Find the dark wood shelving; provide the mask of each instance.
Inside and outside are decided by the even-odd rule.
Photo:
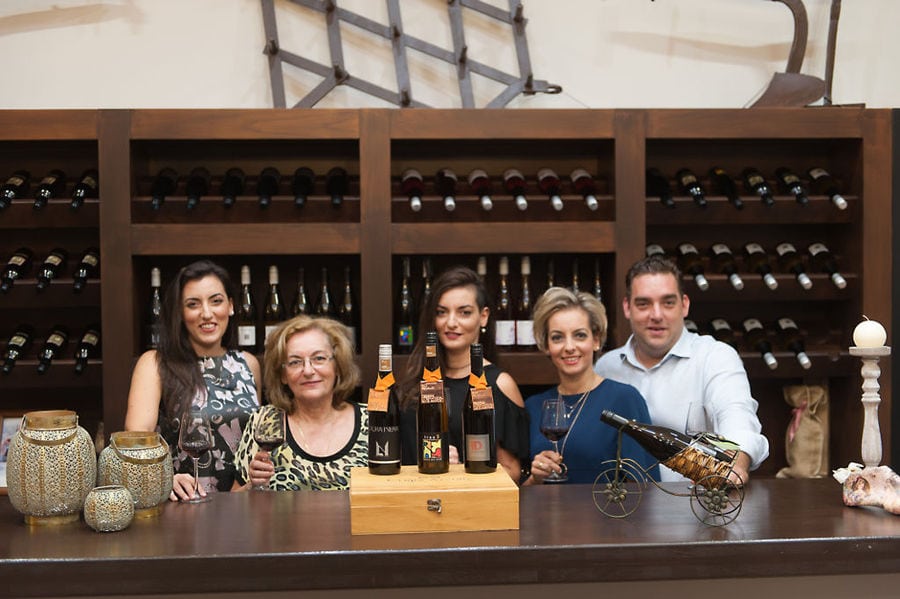
[[[90,228],[95,229],[99,227],[99,199],[86,199],[78,209],[71,209],[71,200],[67,198],[49,200],[48,205],[41,210],[33,210],[33,198],[13,200],[8,208],[0,212],[0,229],[37,228],[58,229]]]

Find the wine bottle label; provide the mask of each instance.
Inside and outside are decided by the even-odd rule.
[[[53,333],[48,337],[46,342],[48,345],[52,345],[60,347],[66,342],[63,336],[57,333]]]
[[[256,346],[256,327],[252,325],[238,325],[238,344],[241,346]]]
[[[534,336],[533,320],[517,320],[515,323],[515,332],[517,344],[521,346],[528,346],[535,345],[536,342]]]
[[[761,175],[757,174],[749,174],[747,177],[747,182],[751,187],[755,187],[760,186],[765,184],[765,179]]]
[[[730,326],[726,320],[720,318],[716,318],[711,321],[711,325],[714,330],[722,332],[730,331]]]
[[[466,461],[490,461],[490,434],[468,434],[465,436],[466,446]]]
[[[95,346],[99,343],[99,338],[96,334],[90,333],[86,333],[82,338],[82,343],[90,345]]]
[[[265,325],[264,330],[264,341],[268,339],[269,335],[275,331],[279,326],[279,324],[273,324],[271,325]]]
[[[777,325],[780,330],[796,329],[798,328],[795,322],[790,318],[785,317],[783,318],[778,318]]]
[[[445,399],[444,385],[443,381],[426,381],[428,380],[420,382],[420,400],[422,404],[433,403],[443,403]]]
[[[745,330],[745,331],[749,332],[756,329],[764,329],[761,323],[758,319],[752,318],[744,321],[743,325]]]
[[[723,255],[729,255],[732,253],[728,246],[722,243],[717,243],[711,246],[711,250],[716,256]]]
[[[698,181],[696,176],[691,173],[685,173],[680,176],[680,181],[682,185],[686,187]]]
[[[776,249],[776,253],[780,256],[782,256],[788,253],[796,252],[795,247],[790,243],[786,242],[777,245],[775,249]]]
[[[829,173],[825,169],[816,167],[818,168],[813,168],[809,170],[808,174],[813,180],[817,180],[823,177],[829,176]]]
[[[18,255],[14,255],[8,260],[8,264],[12,266],[20,266],[24,264],[27,260],[25,256]]]
[[[24,178],[17,175],[13,175],[7,179],[7,185],[16,186],[21,186],[25,182]]]
[[[494,402],[491,388],[488,387],[483,389],[474,388],[470,389],[472,400],[473,409],[476,411],[487,410],[494,410]]]
[[[811,255],[815,256],[819,254],[824,252],[828,252],[828,248],[823,244],[818,242],[812,244],[808,247],[808,251]]]
[[[54,254],[50,254],[43,263],[51,265],[56,266],[60,265],[62,261],[61,257]]]
[[[369,457],[369,462],[373,464],[387,464],[398,463],[400,459],[399,443],[397,441],[399,433],[399,426],[370,426],[370,443],[372,443],[372,450]]]
[[[443,462],[443,436],[439,433],[421,433],[421,458],[424,463]]]
[[[683,243],[678,246],[679,251],[682,255],[695,254],[699,253],[697,249],[693,244],[689,243]]]
[[[787,173],[782,176],[782,179],[785,185],[789,187],[800,183],[800,180],[798,176],[792,173]]]
[[[93,267],[97,266],[98,262],[98,258],[93,254],[87,254],[82,258],[81,263],[89,266]]]
[[[414,343],[413,334],[413,330],[412,325],[405,325],[398,328],[398,345],[402,347],[412,347]]]
[[[755,254],[757,253],[764,254],[765,252],[761,245],[757,243],[749,243],[744,246],[748,254]]]
[[[368,399],[368,412],[379,412],[386,413],[388,409],[388,402],[390,391],[387,389],[380,389],[374,388],[369,390]],[[372,430],[370,426],[370,431]]]
[[[19,347],[24,346],[27,341],[27,337],[22,335],[14,334],[10,339],[8,343],[9,346],[17,346]]]
[[[516,344],[516,321],[512,320],[496,320],[495,342],[497,346],[508,346]]]
[[[650,244],[646,246],[646,256],[660,255],[664,255],[665,251],[660,245],[656,244]]]

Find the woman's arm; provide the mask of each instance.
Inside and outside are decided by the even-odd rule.
[[[141,355],[134,368],[129,393],[125,424],[125,431],[152,431],[156,429],[161,398],[161,382],[157,362],[157,350],[150,350]]]
[[[260,365],[255,355],[246,351],[242,352],[243,356],[251,371],[257,391],[257,396],[260,404],[262,404],[262,395],[263,385],[261,375],[261,370]]]

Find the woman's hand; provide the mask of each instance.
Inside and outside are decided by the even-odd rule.
[[[190,500],[194,495],[195,487],[195,480],[191,474],[183,473],[176,473],[173,478],[173,489],[170,495],[170,501]],[[206,490],[200,485],[198,489],[200,497],[205,497],[207,494]]]
[[[544,450],[533,458],[531,466],[531,476],[534,484],[542,484],[547,477],[553,472],[562,473],[562,468],[560,465],[562,462],[562,455],[551,450]]]
[[[457,447],[453,445],[449,445],[449,464],[461,464],[459,453]]]
[[[274,465],[271,460],[270,452],[260,450],[254,456],[249,465],[249,476],[251,485],[255,487],[260,486],[268,487],[270,479],[274,475],[275,471]]]

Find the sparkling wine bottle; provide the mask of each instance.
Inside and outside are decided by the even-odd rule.
[[[241,270],[241,283],[240,300],[237,313],[238,346],[244,351],[251,353],[257,353],[257,311],[253,296],[251,284],[251,273],[249,265],[242,265]]]
[[[315,178],[314,171],[308,167],[300,167],[295,170],[292,181],[292,191],[294,199],[294,203],[297,208],[302,208],[306,203],[308,199],[314,192]]]
[[[713,192],[725,196],[732,205],[737,209],[743,209],[744,205],[734,181],[725,169],[719,166],[714,166],[707,172],[710,179]]]
[[[775,172],[775,176],[780,188],[783,192],[792,194],[799,205],[804,206],[808,204],[809,200],[807,193],[799,177],[792,170],[787,167],[778,167]]]
[[[577,168],[570,173],[570,178],[576,191],[582,195],[587,206],[591,211],[595,211],[599,208],[599,203],[596,196],[596,186],[593,178],[587,170],[582,168]]]
[[[497,467],[497,461],[495,435],[495,419],[492,389],[488,384],[483,370],[483,349],[480,343],[473,343],[470,347],[470,367],[469,386],[463,407],[462,424],[464,443],[464,455],[463,459],[465,471],[474,474],[494,472]]]
[[[805,351],[804,341],[803,336],[799,328],[792,318],[783,317],[776,320],[775,324],[775,328],[782,345],[787,349],[793,352],[802,368],[807,369],[811,368],[811,361]]]
[[[331,199],[331,205],[336,208],[341,206],[349,190],[349,177],[347,171],[341,167],[333,167],[327,172],[325,180],[327,193]]]
[[[455,210],[456,206],[456,187],[458,179],[455,173],[450,168],[442,168],[437,173],[435,177],[435,187],[438,194],[442,199],[445,210],[451,212]]]
[[[581,290],[580,284],[579,269],[578,258],[576,256],[572,261],[572,274],[570,290],[577,295]]]
[[[668,208],[675,208],[676,204],[672,195],[668,180],[658,168],[651,167],[646,170],[645,178],[646,194],[649,197],[658,197],[661,203]]]
[[[417,212],[421,210],[422,206],[422,197],[424,193],[424,181],[420,172],[417,169],[411,168],[403,171],[401,175],[400,188],[402,193],[408,197],[410,208],[413,212]]]
[[[99,272],[100,260],[100,252],[98,247],[89,247],[83,253],[77,265],[73,274],[73,292],[80,293],[84,288],[88,279],[97,277]]]
[[[431,291],[433,272],[431,260],[428,256],[422,259],[422,280],[423,278],[421,299],[420,303],[423,305],[428,301]]]
[[[687,168],[683,168],[676,172],[675,177],[680,192],[691,197],[697,206],[701,208],[706,208],[708,204],[701,184],[694,172]]]
[[[281,176],[279,171],[274,167],[270,166],[264,168],[260,173],[257,183],[257,192],[259,207],[263,209],[268,208],[271,203],[273,196],[278,195],[280,187]]]
[[[563,202],[560,196],[560,178],[553,169],[547,168],[542,168],[537,172],[538,186],[541,191],[548,195],[551,205],[555,211],[561,211],[564,207]]]
[[[37,368],[38,374],[45,374],[51,365],[53,360],[59,357],[62,353],[68,342],[69,333],[67,327],[60,325],[55,325],[50,334],[45,341],[38,357],[39,361]]]
[[[768,339],[764,328],[761,322],[755,318],[748,318],[743,321],[742,325],[744,333],[744,338],[746,345],[758,352],[759,352],[767,366],[773,370],[777,368],[778,363],[772,352],[772,346]]]
[[[73,210],[78,209],[84,202],[88,198],[95,199],[99,198],[99,175],[97,169],[89,168],[83,172],[74,185],[72,190],[70,206]]]
[[[476,267],[476,272],[479,278],[483,284],[486,284],[487,270],[487,260],[486,256],[479,256],[477,260]]]
[[[331,295],[328,283],[328,271],[327,267],[322,267],[321,274],[319,297],[316,305],[315,312],[317,315],[330,317],[334,317],[336,312],[336,307]]]
[[[816,242],[808,245],[808,251],[810,258],[810,264],[815,270],[829,274],[834,285],[839,289],[843,289],[847,286],[847,282],[838,270],[836,260],[830,250],[822,242]]]
[[[31,174],[25,170],[15,170],[0,188],[0,210],[6,209],[14,199],[24,198],[27,195]]]
[[[231,208],[236,202],[237,198],[243,194],[245,189],[245,173],[241,168],[233,167],[227,170],[223,179],[221,188],[223,204],[225,208]]]
[[[264,342],[268,339],[269,335],[285,320],[285,308],[280,289],[278,267],[275,265],[270,265],[268,273],[269,286],[264,311]]]
[[[0,276],[0,292],[4,293],[8,293],[14,284],[16,280],[23,278],[32,268],[33,260],[33,253],[28,247],[20,247],[14,251],[8,260]]]
[[[159,267],[152,267],[151,272],[150,294],[147,327],[147,349],[156,349],[160,347],[160,340],[162,331],[161,314],[162,309],[161,286],[161,273]]]
[[[27,352],[33,339],[34,333],[34,327],[28,324],[20,324],[16,328],[13,334],[7,341],[6,348],[4,354],[4,363],[2,368],[3,374],[8,374],[12,372],[17,360],[21,359]]]
[[[151,208],[155,211],[160,210],[167,196],[171,195],[175,192],[177,185],[177,173],[171,168],[165,167],[159,171],[152,183],[150,192],[151,198]]]
[[[807,290],[812,287],[812,281],[806,273],[801,256],[792,243],[784,242],[777,245],[775,249],[778,256],[779,264],[783,271],[793,273],[801,287]]]
[[[744,245],[743,252],[747,271],[759,274],[768,288],[774,290],[778,288],[778,282],[772,274],[772,269],[770,264],[768,255],[762,246],[757,243],[751,242]]]
[[[598,301],[602,302],[603,298],[601,275],[600,262],[599,258],[595,258],[594,263],[594,270],[593,293]]]
[[[735,290],[743,290],[744,284],[737,271],[737,265],[733,254],[730,248],[725,243],[715,243],[710,247],[709,252],[711,259],[711,265],[716,272],[727,275],[730,283]]]
[[[479,199],[483,210],[488,211],[492,210],[493,204],[491,196],[491,187],[490,180],[486,172],[482,169],[475,168],[469,174],[467,179],[472,191]]]
[[[395,322],[397,352],[406,354],[410,352],[414,344],[414,316],[413,312],[414,306],[410,286],[410,260],[409,256],[404,256],[402,262],[401,285],[399,295],[398,307]]]
[[[525,193],[525,178],[519,170],[514,168],[509,168],[503,174],[503,182],[504,188],[509,194],[513,196],[517,209],[523,211],[527,209],[528,205]]]
[[[75,374],[82,374],[86,368],[90,359],[97,359],[100,355],[100,349],[101,337],[99,324],[95,323],[88,326],[82,335],[77,345],[74,357],[75,359]]]
[[[682,243],[677,246],[678,262],[680,267],[683,272],[692,276],[700,290],[705,291],[709,288],[708,280],[705,278],[702,259],[696,247],[690,243]]]
[[[209,193],[210,183],[210,172],[204,167],[196,167],[191,171],[185,184],[186,204],[186,208],[190,211],[195,209],[199,204],[201,198]]]
[[[351,346],[357,348],[358,332],[358,328],[356,323],[357,313],[353,298],[351,280],[351,272],[349,266],[344,266],[344,273],[343,296],[338,308],[339,319],[350,331]]]
[[[760,171],[752,167],[746,167],[742,173],[742,177],[745,187],[748,192],[759,196],[764,205],[769,206],[774,205],[775,201],[771,189]]]
[[[827,196],[838,209],[843,210],[847,208],[848,204],[846,200],[840,193],[837,183],[828,171],[821,167],[814,167],[809,169],[807,173],[810,179],[811,188],[814,193]]]
[[[436,331],[427,331],[425,341],[425,355],[417,412],[417,457],[418,471],[427,474],[437,474],[449,472],[449,421],[445,394],[438,353],[438,336]]]
[[[381,344],[378,348],[378,372],[375,386],[369,390],[368,398],[369,428],[368,466],[370,473],[378,475],[389,475],[398,474],[401,469],[401,461],[400,410],[394,387],[395,382],[392,370],[392,348],[390,344]]]
[[[33,210],[41,210],[46,206],[50,199],[61,197],[65,192],[67,178],[65,173],[61,170],[57,169],[52,169],[40,182],[35,190]]]
[[[303,314],[307,315],[311,313],[311,307],[308,298],[305,282],[305,268],[299,267],[297,275],[297,287],[294,300],[291,309],[291,315],[295,316]]]
[[[516,343],[516,321],[513,314],[513,303],[508,285],[509,265],[508,256],[501,256],[499,263],[499,286],[498,295],[495,307],[495,344],[498,351],[510,351],[515,349]]]
[[[65,249],[57,247],[51,250],[41,265],[37,273],[37,290],[40,291],[44,290],[50,285],[51,281],[59,277],[65,269],[66,264],[68,260],[68,253]]]
[[[520,265],[521,283],[521,289],[517,304],[515,327],[516,348],[520,351],[536,351],[536,342],[534,337],[532,309],[533,309],[530,285],[531,265],[529,256],[522,256]]]

